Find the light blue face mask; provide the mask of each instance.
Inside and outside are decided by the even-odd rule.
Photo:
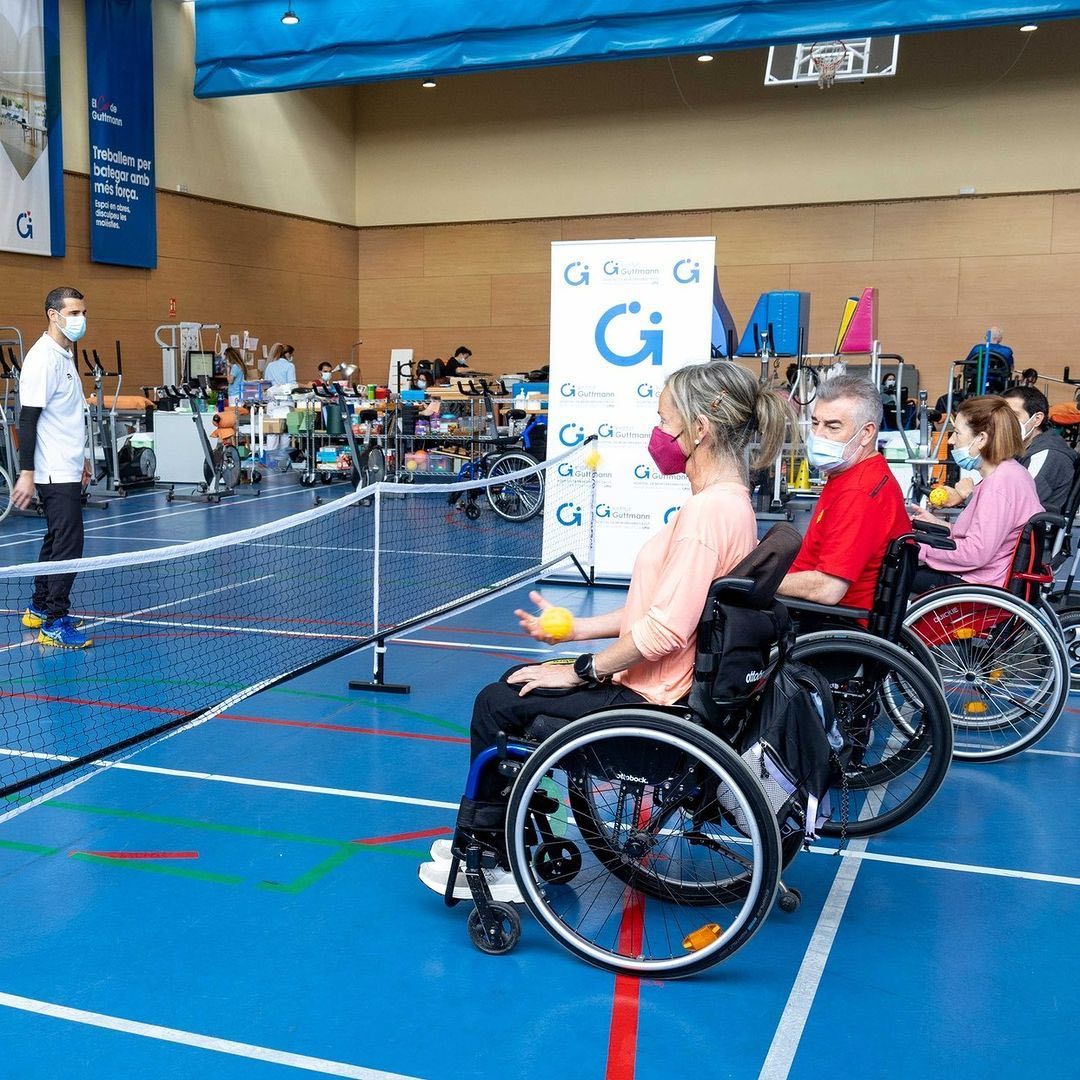
[[[970,455],[970,444],[965,448],[959,448],[953,447],[950,452],[953,460],[961,469],[968,470],[977,470],[981,462],[981,455]]]
[[[65,317],[65,323],[61,330],[69,341],[76,342],[80,340],[86,333],[87,323],[86,316],[81,314],[69,315]]]
[[[830,474],[839,470],[848,465],[847,450],[850,445],[858,436],[858,431],[850,439],[843,443],[810,433],[807,438],[807,457],[810,464],[824,474]]]

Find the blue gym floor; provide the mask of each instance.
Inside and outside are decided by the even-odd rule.
[[[819,1077],[838,1068],[859,1077],[998,1077],[1071,1075],[1080,1056],[1076,972],[1080,963],[1080,826],[1075,811],[1080,772],[1077,698],[1039,748],[994,765],[955,764],[934,803],[907,825],[836,857],[826,841],[797,859],[784,878],[805,897],[795,916],[774,912],[760,933],[728,962],[692,979],[665,983],[617,978],[576,961],[527,917],[518,949],[502,958],[482,955],[468,943],[463,907],[449,910],[415,878],[432,838],[449,834],[467,763],[467,730],[473,695],[513,663],[554,654],[521,634],[511,611],[524,601],[524,589],[395,640],[388,653],[388,679],[411,684],[408,697],[349,692],[347,681],[370,674],[369,652],[334,662],[248,699],[223,716],[149,746],[123,763],[0,823],[0,1080],[298,1076],[656,1080],[709,1077]],[[138,495],[86,515],[88,555],[141,549],[248,527],[310,507],[313,494],[281,476],[257,498],[239,496],[216,507],[166,502],[161,492]],[[36,519],[12,516],[0,525],[0,565],[34,559],[43,526]],[[620,592],[557,585],[544,592],[580,613],[621,604]],[[114,853],[156,853],[169,858],[118,859]]]

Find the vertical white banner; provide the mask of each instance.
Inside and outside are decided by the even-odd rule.
[[[49,256],[64,254],[62,143],[59,90],[59,52],[57,0],[0,0],[0,250]]]
[[[657,416],[657,400],[667,375],[683,366],[710,358],[715,238],[689,238],[561,242],[552,243],[549,420],[549,453],[556,454],[596,433],[598,483],[595,506],[590,507],[587,478],[580,486],[581,497],[544,501],[544,555],[565,549],[564,529],[582,529],[595,528],[595,570],[600,577],[629,577],[635,556],[647,537],[667,521],[690,491],[685,476],[662,477],[646,450]]]

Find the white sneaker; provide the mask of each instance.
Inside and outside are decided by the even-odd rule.
[[[525,903],[510,871],[498,867],[483,872],[486,877],[492,900],[511,903]],[[421,882],[430,889],[440,895],[445,895],[450,869],[450,863],[442,861],[421,863],[418,873]],[[454,884],[453,897],[459,900],[469,900],[472,896],[465,874],[459,871]]]
[[[452,839],[440,838],[433,842],[430,849],[430,857],[432,861],[449,863],[453,859],[452,846]]]

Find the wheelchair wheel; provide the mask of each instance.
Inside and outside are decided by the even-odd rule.
[[[1071,689],[1080,690],[1080,608],[1073,608],[1059,612],[1058,616],[1065,640]],[[0,509],[0,520],[2,520],[2,509]]]
[[[1039,741],[1057,720],[1067,703],[1069,659],[1063,637],[1037,609],[1000,589],[976,586],[957,586],[931,592],[911,603],[904,624],[916,633],[933,652],[955,731],[955,757],[972,761],[997,761],[1018,753]]]
[[[12,507],[11,497],[12,491],[12,483],[7,473],[4,469],[0,468],[0,521],[4,520],[10,512]]]
[[[499,482],[486,487],[487,498],[493,510],[500,516],[509,521],[522,522],[533,518],[542,509],[544,490],[544,476],[538,471],[528,476]],[[508,452],[497,457],[489,468],[488,477],[492,480],[535,467],[537,463],[531,456],[522,452]]]
[[[681,978],[729,957],[755,934],[771,909],[778,888],[781,856],[778,825],[760,783],[736,753],[704,729],[645,707],[609,710],[574,722],[547,739],[523,765],[511,794],[507,822],[508,849],[515,879],[530,910],[549,933],[579,958],[613,972]],[[545,833],[581,856],[573,874],[552,875],[537,849]],[[548,817],[538,828],[536,789],[542,787]]]
[[[797,639],[790,658],[811,665],[830,682],[838,720],[848,746],[843,762],[843,783],[830,792],[830,818],[821,829],[826,836],[864,836],[877,834],[907,821],[933,798],[947,774],[953,747],[953,733],[945,700],[932,675],[903,648],[863,632],[848,630],[810,634]]]

